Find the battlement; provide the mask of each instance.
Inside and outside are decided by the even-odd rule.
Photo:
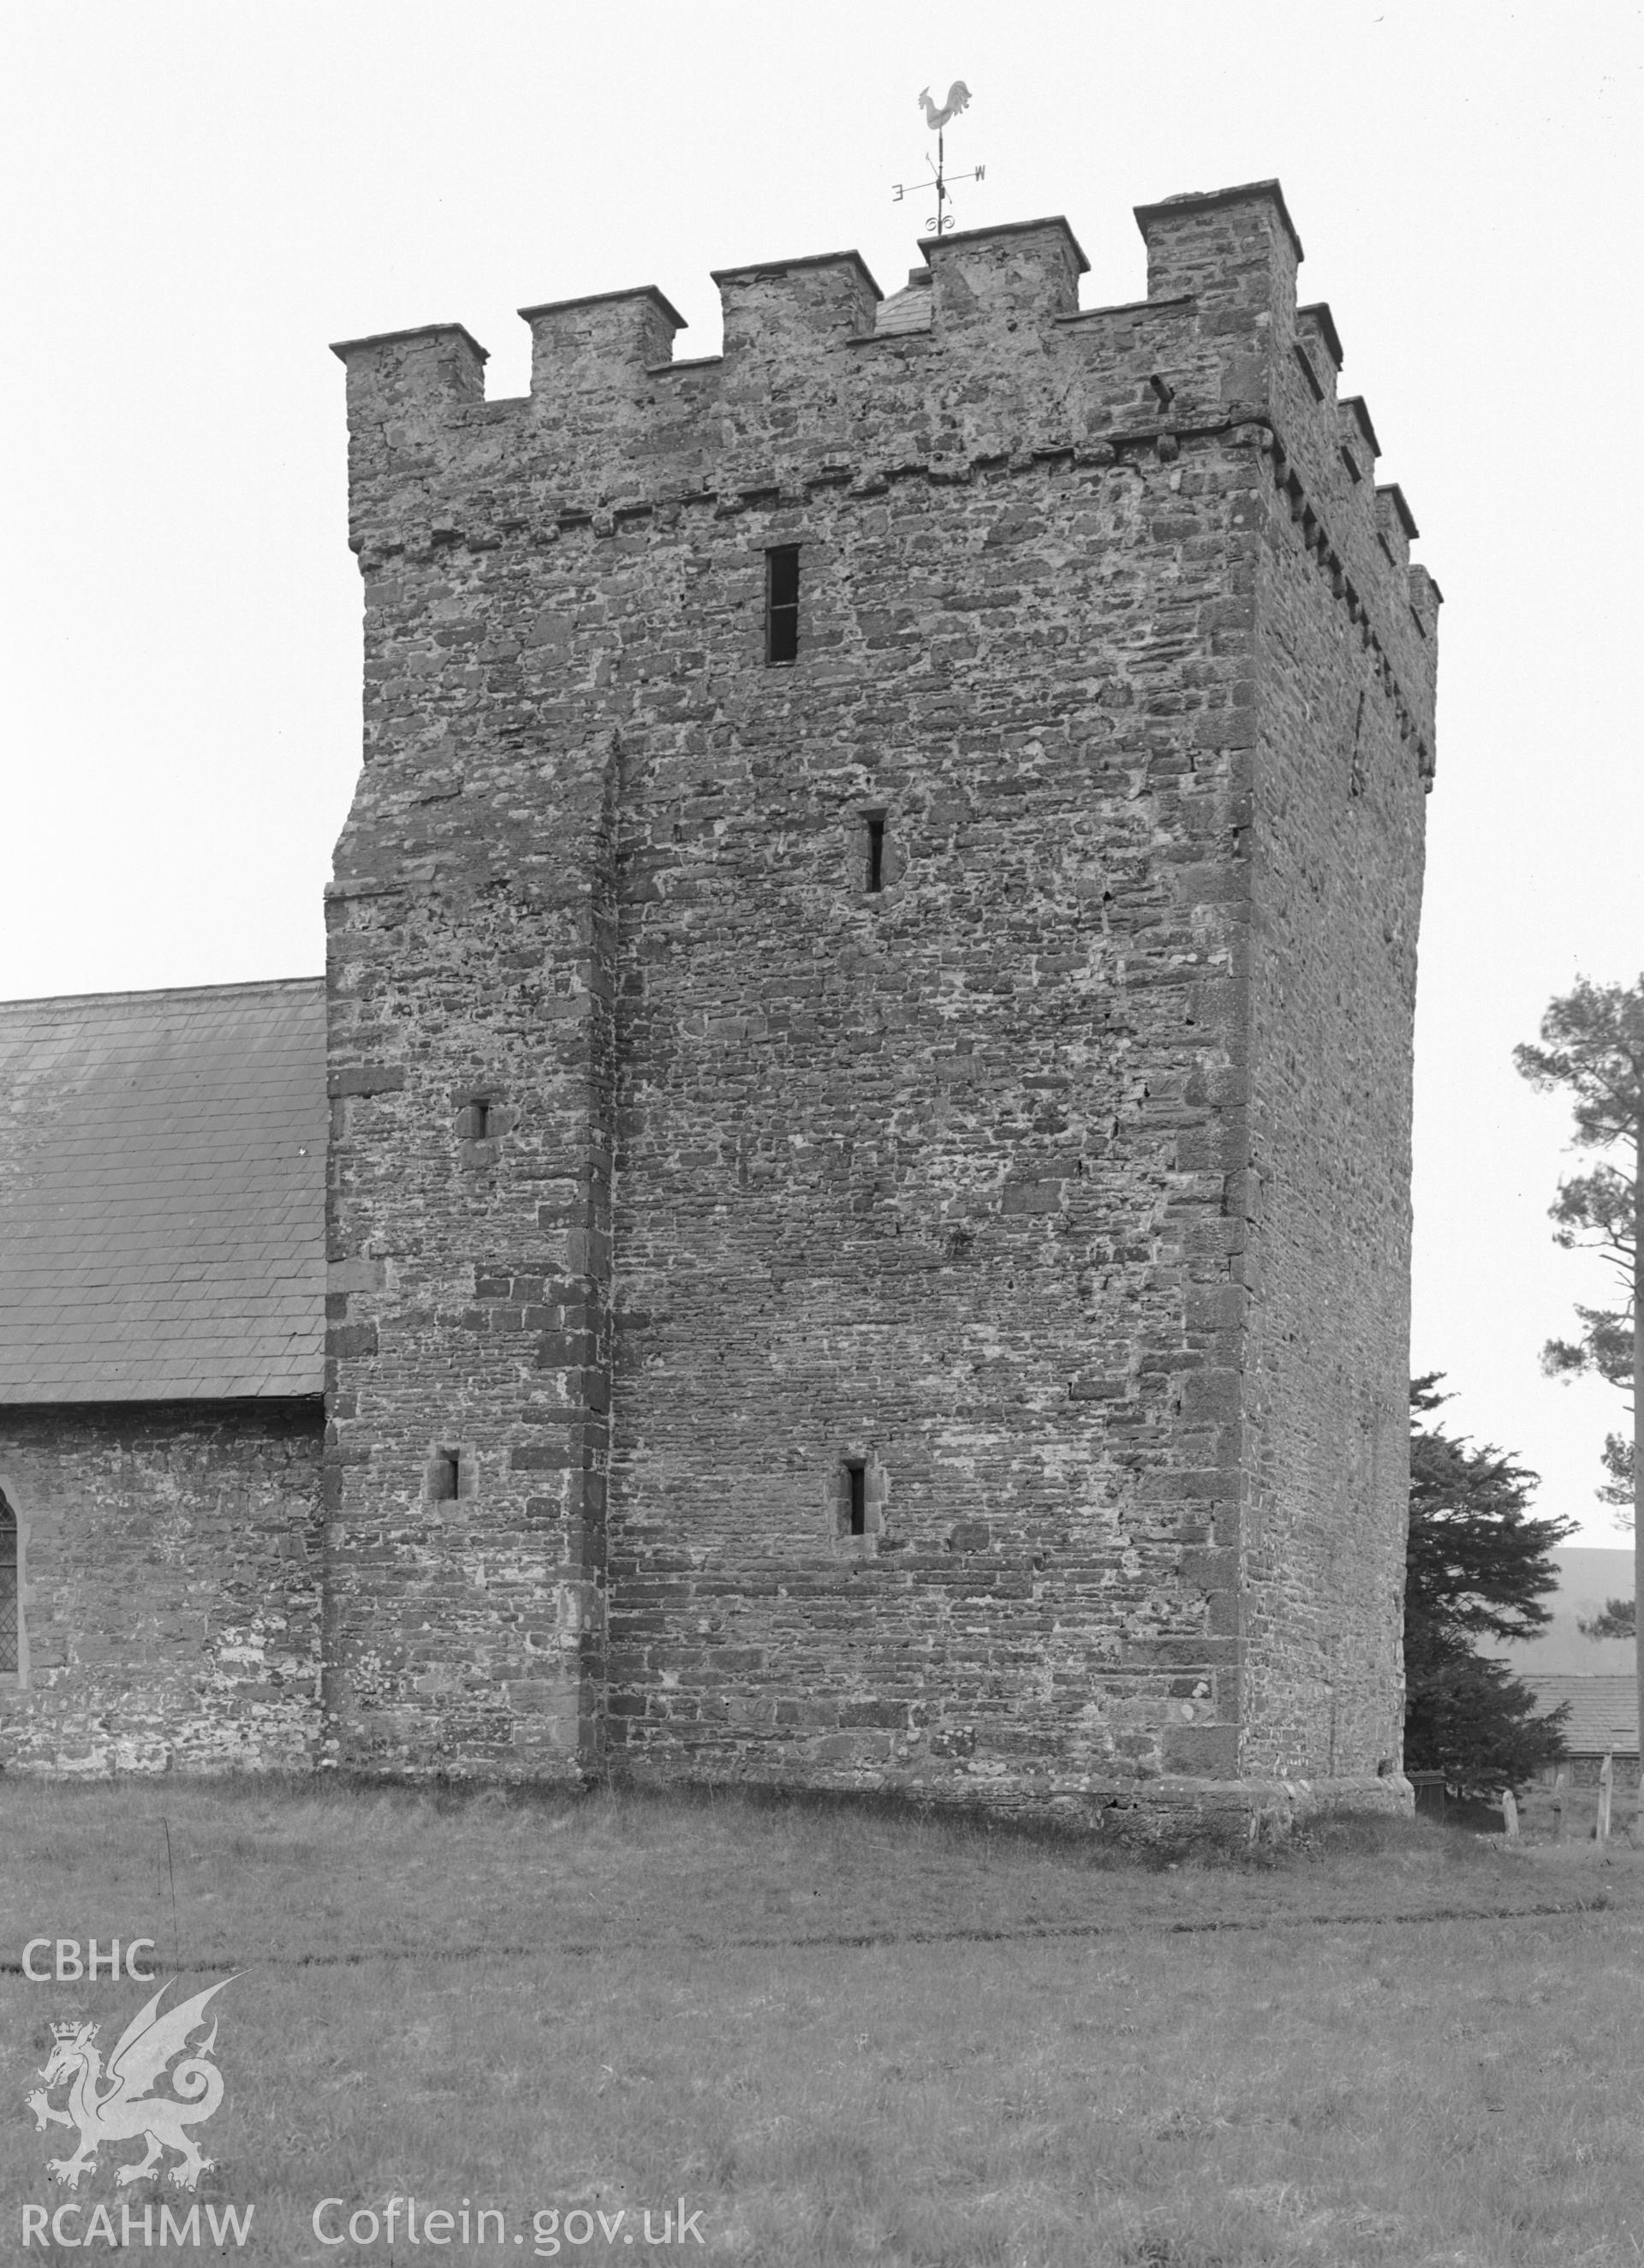
[[[726,392],[738,397],[744,431],[726,443],[770,441],[837,396],[861,432],[899,424],[914,394],[928,395],[943,437],[1009,416],[1020,429],[1012,444],[1042,451],[1140,426],[1168,428],[1277,412],[1281,348],[1301,356],[1317,402],[1332,388],[1342,352],[1328,306],[1295,307],[1300,245],[1276,183],[1266,182],[1136,208],[1149,256],[1149,298],[1117,309],[1080,309],[1079,280],[1090,265],[1066,219],[1050,216],[920,240],[924,286],[916,322],[880,322],[885,295],[855,251],[773,260],[715,270],[725,320],[721,355],[675,364],[672,342],[684,320],[655,285],[524,307],[534,340],[531,393],[521,401],[483,404],[483,350],[459,324],[436,325],[340,342],[358,438],[373,439],[385,472],[396,452],[383,409],[422,413],[422,447],[444,426],[449,470],[459,475],[476,412],[532,428],[538,446],[548,453],[562,424],[581,448],[596,437],[566,403],[592,394],[675,427],[679,395],[656,390],[676,369],[691,373],[705,423]],[[967,416],[951,391],[969,364],[1003,390],[996,409]],[[781,409],[761,435],[757,397]],[[615,416],[613,440],[630,441],[628,416]]]
[[[567,390],[600,391],[609,384],[613,372],[635,361],[642,366],[671,360],[674,335],[686,327],[685,320],[655,286],[642,287],[522,308],[517,312],[531,328],[532,339],[532,396],[549,401]]]
[[[776,348],[826,347],[848,342],[872,328],[873,312],[884,295],[858,253],[849,251],[712,272],[723,302],[724,357],[733,361]]]
[[[1186,292],[1216,306],[1239,306],[1294,321],[1296,272],[1305,254],[1277,181],[1266,180],[1211,192],[1186,193],[1134,210],[1148,247],[1149,298]]]
[[[1002,323],[1013,331],[1019,322],[1035,323],[1075,313],[1078,308],[1078,277],[1089,270],[1089,262],[1066,220],[1057,217],[921,239],[919,247],[933,274],[933,330],[939,335],[977,323]]]
[[[1296,304],[1302,246],[1277,181],[1263,181],[1136,207],[1148,255],[1148,298],[1113,308],[1079,306],[1086,257],[1066,219],[1047,216],[921,240],[919,279],[887,298],[858,253],[849,250],[753,262],[712,271],[723,305],[723,346],[717,357],[675,359],[683,318],[654,284],[525,307],[533,354],[528,396],[486,401],[483,348],[454,322],[341,342],[334,349],[349,370],[354,546],[367,560],[470,541],[482,549],[557,537],[576,526],[606,533],[636,512],[700,506],[724,512],[760,496],[798,500],[818,490],[877,492],[886,479],[990,477],[993,469],[1070,460],[1097,477],[1114,463],[1264,440],[1289,509],[1355,623],[1383,649],[1431,770],[1431,652],[1421,631],[1437,585],[1411,584],[1409,510],[1375,482],[1379,442],[1361,397],[1338,398],[1343,342],[1327,303]]]

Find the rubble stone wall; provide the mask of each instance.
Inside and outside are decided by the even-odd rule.
[[[1240,1545],[1247,1689],[1246,1769],[1326,1778],[1395,1764],[1402,1753],[1402,1588],[1408,1498],[1408,1282],[1410,1237],[1411,1049],[1426,784],[1370,651],[1278,481],[1259,579],[1263,694],[1254,821],[1250,1220],[1245,1270],[1252,1320],[1245,1381],[1246,1484]]]
[[[1214,446],[1166,466],[1153,452],[1088,473],[1056,464],[944,486],[900,480],[871,504],[823,497],[695,534],[705,593],[693,630],[723,649],[757,611],[763,548],[802,545],[808,664],[740,673],[690,730],[635,734],[628,750],[615,1211],[618,1285],[611,1550],[610,1740],[631,1762],[821,1782],[1067,1793],[1198,1760],[1226,1712],[1202,1596],[1183,1557],[1206,1540],[1195,1478],[1214,1451],[1195,1400],[1204,1373],[1237,1367],[1239,1317],[1214,1237],[1228,1165],[1216,1086],[1239,1045],[1223,1005],[1237,908],[1205,883],[1207,847],[1229,831],[1242,757],[1226,745],[1246,657],[1211,654],[1200,622],[1243,545],[1259,455]],[[884,888],[867,888],[869,816],[884,816]],[[848,1532],[849,1463],[866,1468],[864,1535]],[[1177,604],[1153,604],[1167,549]],[[1191,644],[1203,674],[1185,695],[1179,659]]]
[[[0,1768],[92,1775],[121,1771],[307,1768],[320,1755],[319,1409],[307,1403],[124,1405],[0,1411],[0,1484],[22,1529],[26,1674],[0,1680]]]

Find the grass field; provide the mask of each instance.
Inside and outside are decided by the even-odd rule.
[[[1254,1864],[1141,1867],[1083,1847],[868,1811],[677,1798],[540,1802],[244,1785],[52,1786],[0,1780],[0,1979],[9,2076],[0,2078],[0,2261],[112,2257],[92,2211],[183,2214],[194,2200],[148,2181],[117,2193],[113,2175],[141,2146],[119,2144],[71,2198],[44,2170],[76,2138],[22,2108],[61,2018],[96,2015],[106,2050],[154,1986],[29,1983],[17,1970],[27,1940],[153,1937],[179,1997],[239,1970],[213,2004],[227,2097],[200,2139],[215,2160],[197,2201],[255,2207],[249,2242],[226,2256],[272,2263],[675,2259],[1217,2268],[1251,2264],[1633,2264],[1644,2257],[1644,1851],[1572,1838],[1517,1851],[1426,1822],[1356,1830]],[[77,2204],[56,2242],[24,2212]],[[416,2198],[417,2244],[399,2205],[389,2242],[386,2200]]]

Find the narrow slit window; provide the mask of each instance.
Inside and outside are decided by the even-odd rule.
[[[778,547],[767,552],[767,659],[768,664],[791,663],[796,659],[798,644],[799,556],[798,547]]]
[[[457,1501],[459,1496],[459,1453],[451,1450],[438,1450],[430,1459],[428,1469],[428,1499],[437,1503]]]
[[[4,1493],[0,1493],[0,1675],[18,1675],[20,1668],[18,1533],[17,1520]]]
[[[865,1464],[853,1462],[846,1467],[848,1490],[848,1533],[854,1535],[863,1535],[866,1531]]]
[[[871,814],[867,821],[868,843],[866,888],[872,894],[884,889],[884,859],[886,821],[884,814]]]

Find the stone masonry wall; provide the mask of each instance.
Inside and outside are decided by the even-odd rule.
[[[1205,632],[1256,506],[1257,452],[1211,446],[1166,463],[1149,448],[1091,474],[1056,464],[944,486],[896,481],[874,500],[815,497],[694,533],[703,594],[689,622],[658,632],[658,668],[694,641],[732,653],[758,610],[764,547],[804,546],[806,650],[794,670],[729,669],[711,710],[682,729],[625,733],[626,873],[616,1185],[618,1291],[611,1527],[611,1742],[632,1766],[1050,1800],[1202,1764],[1233,1701],[1186,1555],[1207,1539],[1187,1478],[1214,1455],[1196,1395],[1204,1373],[1237,1365],[1237,1317],[1216,1299],[1227,1262],[1202,1240],[1229,1169],[1217,1087],[1239,1044],[1224,1010],[1231,924],[1192,879],[1239,789],[1239,755],[1228,748],[1244,656],[1211,657]],[[885,887],[867,889],[867,815],[884,814]],[[847,1533],[848,1462],[866,1466],[867,1533]],[[1183,651],[1202,659],[1199,686],[1183,692]]]
[[[15,1409],[0,1413],[0,1484],[24,1530],[27,1678],[0,1678],[0,1768],[98,1774],[117,1770],[306,1768],[319,1755],[319,1412],[314,1402]]]
[[[1059,221],[929,243],[930,328],[874,329],[875,287],[853,254],[723,274],[724,357],[671,362],[672,309],[650,290],[530,311],[537,352],[527,400],[485,402],[479,349],[454,325],[348,345],[354,534],[366,578],[367,755],[330,895],[333,1138],[327,1659],[341,1755],[406,1769],[561,1775],[598,1768],[914,1789],[1035,1808],[1118,1804],[1288,1764],[1320,1709],[1307,1654],[1316,1597],[1244,1543],[1259,1477],[1268,1539],[1333,1520],[1333,1484],[1295,1452],[1329,1435],[1345,1387],[1272,1354],[1333,1245],[1279,1255],[1272,1322],[1251,1308],[1251,1092],[1271,1155],[1311,1176],[1296,1219],[1311,1219],[1331,1146],[1317,1090],[1279,1096],[1288,958],[1321,946],[1260,909],[1261,828],[1274,813],[1273,867],[1363,849],[1272,803],[1282,775],[1309,767],[1321,718],[1297,717],[1262,621],[1273,534],[1339,442],[1334,398],[1295,395],[1295,238],[1274,188],[1149,208],[1149,300],[1080,313],[1077,247]],[[1352,587],[1390,715],[1431,750],[1430,679],[1414,670],[1405,567],[1349,512],[1300,613]],[[773,668],[762,646],[766,554],[801,551],[800,655]],[[1396,1238],[1364,1259],[1376,1402],[1403,1311]],[[1412,828],[1386,768],[1363,815],[1413,925]],[[1374,1638],[1335,1677],[1380,1724],[1391,1665]],[[1409,1048],[1400,973],[1369,1002],[1391,1064]],[[1362,1551],[1367,1600],[1402,1549],[1383,1520]],[[884,888],[866,887],[870,822],[884,825]],[[850,1466],[862,1468],[865,1533],[849,1534]]]
[[[1385,529],[1396,572],[1408,569],[1400,503],[1371,491],[1372,446],[1354,411],[1343,417],[1343,448],[1313,467],[1298,497],[1294,460],[1271,448],[1272,500],[1257,587],[1263,690],[1254,803],[1251,1228],[1245,1274],[1254,1297],[1246,1380],[1247,1484],[1241,1542],[1248,1709],[1246,1767],[1309,1777],[1370,1774],[1402,1754],[1404,1552],[1407,1514],[1412,1027],[1430,751],[1398,712],[1391,678],[1328,532],[1356,519],[1361,534]],[[1405,622],[1404,678],[1430,715],[1437,592],[1417,570]],[[1326,388],[1334,372],[1322,339],[1313,349]]]
[[[1343,352],[1329,306],[1312,305],[1275,339],[1269,367],[1273,421],[1263,439],[1267,505],[1248,616],[1256,631],[1259,695],[1247,820],[1252,879],[1249,964],[1250,1174],[1242,1195],[1244,1253],[1233,1264],[1251,1301],[1239,1405],[1243,1438],[1240,1521],[1219,1533],[1230,1589],[1222,1616],[1238,1633],[1245,1686],[1241,1762],[1245,1771],[1326,1779],[1364,1778],[1398,1760],[1402,1748],[1402,1602],[1408,1486],[1408,1315],[1412,1035],[1426,798],[1432,775],[1438,588],[1408,555],[1413,524],[1399,491],[1374,486],[1377,438],[1362,400],[1337,394]],[[1244,233],[1235,206],[1208,201],[1195,225],[1150,263],[1150,290],[1193,288],[1200,297],[1237,290]],[[1288,264],[1277,276],[1275,305],[1295,306]]]

